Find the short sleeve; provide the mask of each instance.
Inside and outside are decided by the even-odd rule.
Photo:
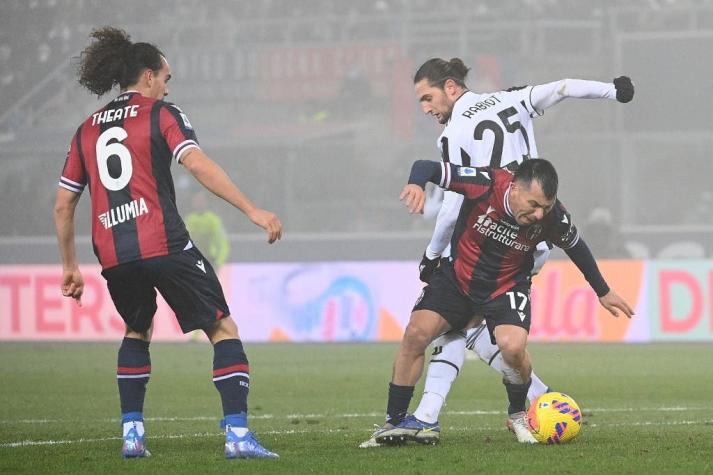
[[[196,134],[186,114],[176,105],[169,103],[165,103],[160,112],[160,128],[174,159],[180,163],[181,158],[190,148],[200,148]]]
[[[511,96],[512,102],[520,103],[525,109],[530,116],[532,118],[543,115],[544,111],[538,110],[534,105],[532,96],[533,86],[526,86],[511,87],[504,92]]]
[[[82,193],[86,184],[86,171],[82,162],[78,141],[79,134],[82,132],[80,127],[70,143],[66,156],[65,162],[58,185],[63,188],[76,193]]]

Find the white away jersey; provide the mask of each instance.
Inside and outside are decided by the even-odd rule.
[[[476,167],[489,166],[496,168],[506,167],[513,162],[520,163],[525,159],[537,158],[537,152],[532,122],[532,118],[540,114],[531,103],[531,93],[533,85],[515,90],[478,94],[468,90],[456,101],[449,121],[438,139],[438,145],[443,161],[459,165]]]

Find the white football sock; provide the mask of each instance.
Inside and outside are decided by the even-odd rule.
[[[419,405],[414,414],[416,418],[424,422],[431,423],[436,423],[438,419],[441,410],[445,402],[443,396],[434,392],[424,392]],[[445,391],[447,394],[448,390]]]
[[[527,396],[528,399],[531,403],[535,400],[542,395],[548,392],[548,387],[532,370],[531,375],[532,380]]]
[[[434,350],[429,363],[424,389],[424,393],[414,415],[419,420],[430,423],[436,423],[452,384],[463,365],[465,353],[465,335],[461,332],[447,333],[434,340],[433,345]]]

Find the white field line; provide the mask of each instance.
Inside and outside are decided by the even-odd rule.
[[[317,413],[277,415],[270,414],[254,415],[249,416],[250,420],[283,419],[311,419],[322,418],[333,419],[356,418],[384,417],[383,412],[370,412],[368,413],[324,414]],[[677,412],[705,410],[707,408],[699,407],[676,406],[671,407],[625,408],[586,408],[582,410],[585,416],[589,414],[625,412]],[[91,420],[83,419],[30,419],[4,420],[0,421],[0,425],[17,424],[41,424],[60,423],[83,422],[118,423],[119,418],[108,418]],[[149,422],[172,422],[195,421],[219,421],[219,416],[193,416],[189,417],[147,417],[143,420]],[[473,410],[471,411],[443,411],[444,415],[465,416],[505,415],[505,411],[495,410]]]
[[[0,448],[15,448],[37,446],[45,446],[79,444],[113,441],[120,441],[122,437],[105,437],[103,438],[87,438],[60,440],[25,440],[0,444]],[[598,424],[588,424],[586,429],[625,426],[668,426],[713,424],[713,420],[685,420],[664,422],[658,421],[643,421],[628,423]],[[277,435],[281,436],[320,433],[326,434],[345,433],[363,433],[366,437],[370,430],[338,429],[292,430],[276,430],[260,431],[261,434]],[[195,438],[223,438],[223,433],[204,433],[155,435],[150,436],[150,440]],[[460,427],[446,427],[445,430],[452,432],[480,432],[502,430],[502,425],[496,426]]]

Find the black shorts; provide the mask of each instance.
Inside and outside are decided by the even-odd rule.
[[[102,274],[106,280],[108,289],[117,310],[128,327],[135,332],[144,333],[150,328],[156,309],[156,288],[174,311],[182,331],[187,333],[193,330],[210,328],[218,320],[230,314],[220,283],[212,267],[196,247],[178,253],[126,263],[103,271]]]
[[[434,273],[429,284],[424,288],[412,311],[421,310],[431,310],[442,316],[449,324],[452,330],[460,330],[466,327],[475,316],[483,316],[486,320],[492,344],[496,343],[494,335],[495,327],[502,324],[508,324],[521,327],[529,332],[531,321],[531,312],[529,284],[522,285],[507,292],[486,303],[478,304],[460,290],[450,276],[439,267]]]
[[[498,308],[494,311],[485,310],[484,315],[490,336],[491,343],[496,344],[495,333],[495,327],[499,325],[505,324],[517,326],[523,328],[529,333],[529,329],[531,324],[531,313],[530,288],[527,284],[514,288],[499,296],[492,301],[494,307]]]

